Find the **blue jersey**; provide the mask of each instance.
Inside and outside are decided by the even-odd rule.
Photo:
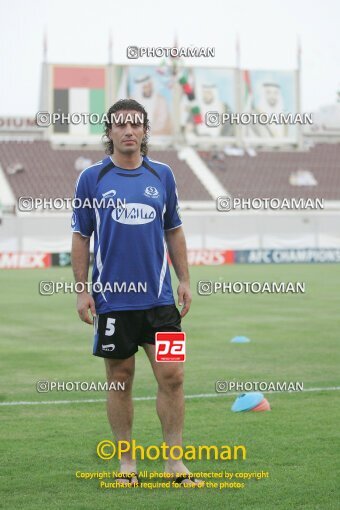
[[[109,156],[86,169],[80,174],[75,191],[75,204],[72,220],[72,230],[90,238],[94,232],[94,261],[92,277],[92,292],[98,314],[116,310],[141,310],[174,303],[164,235],[164,231],[177,228],[182,224],[180,219],[176,183],[171,168],[165,164],[144,157],[141,166],[132,170],[116,167]]]

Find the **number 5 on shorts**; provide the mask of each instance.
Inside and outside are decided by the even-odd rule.
[[[114,318],[107,318],[106,330],[105,331],[105,336],[111,336],[114,334],[115,330],[115,325],[116,319]]]

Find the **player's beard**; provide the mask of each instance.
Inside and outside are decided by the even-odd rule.
[[[141,141],[140,144],[137,142],[133,143],[135,144],[127,145],[122,142],[122,143],[119,144],[119,147],[117,147],[117,152],[119,152],[123,154],[129,154],[140,153],[141,151]]]

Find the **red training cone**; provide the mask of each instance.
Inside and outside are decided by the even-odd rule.
[[[257,406],[250,410],[253,411],[270,411],[271,409],[270,405],[267,399],[265,397]]]

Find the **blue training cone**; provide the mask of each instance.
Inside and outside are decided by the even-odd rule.
[[[249,411],[260,404],[264,397],[263,393],[259,392],[251,392],[247,393],[244,393],[238,396],[230,409],[234,412]]]
[[[247,337],[243,336],[236,336],[229,341],[232,343],[249,343],[250,341],[251,340]]]

